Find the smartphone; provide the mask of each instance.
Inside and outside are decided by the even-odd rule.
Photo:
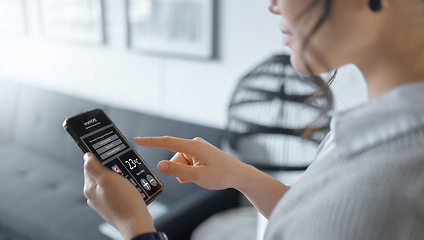
[[[102,109],[97,108],[65,119],[63,123],[63,127],[74,140],[77,146],[85,153],[90,152],[98,158],[102,165],[128,179],[141,194],[147,205],[160,195],[163,191],[163,184],[151,170],[146,163],[117,127]]]

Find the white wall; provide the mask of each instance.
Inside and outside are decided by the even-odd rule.
[[[113,105],[192,122],[223,128],[226,122],[226,109],[235,85],[240,77],[254,65],[282,49],[282,36],[278,29],[278,17],[271,15],[267,10],[268,0],[220,0],[218,6],[218,25],[217,36],[218,58],[213,60],[201,60],[144,55],[126,48],[126,31],[124,13],[124,0],[105,0],[107,44],[98,46],[61,42],[46,38],[41,34],[37,0],[27,0],[28,32],[25,36],[0,36],[0,78],[4,78],[27,83],[87,98],[94,99]],[[348,106],[363,101],[363,84],[358,74],[349,70],[340,75],[349,76],[349,81],[336,81],[334,86],[339,106]],[[354,87],[346,87],[345,83],[349,84],[354,83]]]

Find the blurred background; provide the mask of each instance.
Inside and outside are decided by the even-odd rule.
[[[233,91],[239,78],[251,68],[267,57],[278,52],[284,51],[283,38],[279,30],[279,18],[267,11],[268,0],[245,1],[241,0],[214,1],[213,58],[207,58],[161,53],[146,53],[130,47],[128,41],[127,3],[123,0],[101,0],[102,22],[99,26],[93,27],[92,31],[103,31],[103,39],[83,40],[70,36],[50,36],[45,28],[40,1],[36,0],[3,0],[1,13],[8,16],[0,17],[3,28],[0,33],[0,78],[22,82],[111,104],[192,122],[200,123],[224,129],[226,122],[226,111]],[[353,105],[364,98],[363,85],[360,74],[356,74],[355,69],[339,72],[340,81],[336,80],[333,87],[340,106]],[[96,1],[73,1],[84,10],[84,2],[98,2]],[[12,22],[9,27],[4,27],[8,22]],[[343,91],[345,85],[350,86]]]
[[[230,104],[236,104],[234,96],[241,91],[243,80],[252,81],[250,72],[261,71],[262,76],[269,76],[267,64],[275,64],[275,56],[289,55],[290,51],[283,45],[283,36],[279,29],[279,17],[268,12],[269,0],[0,0],[0,168],[16,170],[0,175],[0,240],[47,239],[103,239],[106,235],[112,239],[120,239],[116,234],[86,207],[82,191],[82,164],[61,163],[58,159],[65,154],[71,163],[82,155],[65,135],[60,126],[62,120],[67,116],[95,106],[105,107],[129,139],[139,135],[172,135],[187,138],[201,136],[232,154],[240,154],[239,149],[227,149],[225,144],[229,123]],[[155,220],[159,230],[165,230],[173,240],[188,239],[194,229],[193,240],[206,240],[205,234],[216,239],[218,231],[224,234],[219,239],[261,239],[266,221],[251,210],[249,204],[242,200],[233,205],[234,193],[203,192],[195,186],[179,186],[174,179],[159,175],[165,184],[166,193],[156,201],[162,205],[153,206],[158,215]],[[351,107],[366,101],[366,88],[362,76],[353,65],[339,68],[337,77],[331,86],[337,111]],[[292,185],[302,173],[303,168],[277,165],[279,179]],[[271,107],[262,109],[273,109],[279,113],[288,95],[277,95],[285,90],[282,86],[266,93]],[[141,149],[144,156],[154,164],[159,160],[169,158],[171,154],[149,149]],[[242,207],[215,217],[210,216],[235,205]],[[174,204],[179,196],[190,195],[193,200]],[[263,79],[247,88],[256,88],[263,94]],[[261,138],[262,151],[270,151],[268,139]],[[262,119],[262,123],[284,123],[284,119]],[[26,163],[33,168],[14,168],[17,161]],[[296,145],[295,154],[302,151],[302,146]],[[194,219],[189,224],[180,221],[189,218]],[[28,139],[28,135],[37,137],[38,142]],[[287,75],[278,73],[282,83]],[[279,118],[279,114],[270,114],[270,118]],[[248,126],[257,126],[251,122],[242,122]],[[51,178],[51,171],[58,172],[57,176]],[[228,205],[221,206],[224,199],[228,199]],[[300,114],[290,117],[296,122]],[[22,203],[23,208],[16,209],[17,203]],[[280,147],[274,141],[272,149]],[[66,203],[71,198],[73,206]],[[85,221],[94,225],[81,224]],[[205,220],[203,226],[196,226]],[[168,229],[173,224],[176,229]]]

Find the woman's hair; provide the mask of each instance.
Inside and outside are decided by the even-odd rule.
[[[332,4],[332,0],[312,0],[312,3],[304,10],[298,15],[298,20],[303,17],[315,8],[322,4],[322,11],[317,21],[310,32],[303,38],[301,54],[300,58],[301,58],[305,67],[308,72],[308,78],[319,88],[316,92],[307,102],[311,102],[319,98],[325,98],[326,104],[321,105],[322,109],[321,110],[320,116],[305,129],[302,134],[302,137],[306,138],[310,138],[314,132],[318,131],[322,131],[322,124],[321,117],[325,116],[328,112],[332,110],[333,106],[333,96],[329,87],[334,80],[338,71],[336,69],[328,81],[326,81],[321,77],[319,75],[315,74],[312,68],[307,61],[305,55],[306,49],[311,40],[313,36],[321,27],[326,20],[330,12]],[[330,70],[324,58],[321,56],[316,55],[315,57],[328,69]]]

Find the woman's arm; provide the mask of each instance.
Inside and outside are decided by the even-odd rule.
[[[267,174],[247,164],[243,164],[240,168],[239,181],[235,184],[234,188],[241,192],[255,207],[262,215],[268,218],[278,202],[283,196],[289,188],[289,187]]]
[[[249,199],[249,200],[264,216],[268,218],[278,201],[288,189],[288,187],[265,173],[230,156],[201,138],[196,138],[192,140],[169,137],[150,137],[146,138],[136,138],[135,141],[138,145],[149,147],[163,148],[177,153],[170,161],[161,161],[158,165],[158,170],[163,173],[177,178],[181,183],[192,182],[204,188],[212,190],[219,190],[229,188],[234,188],[238,190]]]

